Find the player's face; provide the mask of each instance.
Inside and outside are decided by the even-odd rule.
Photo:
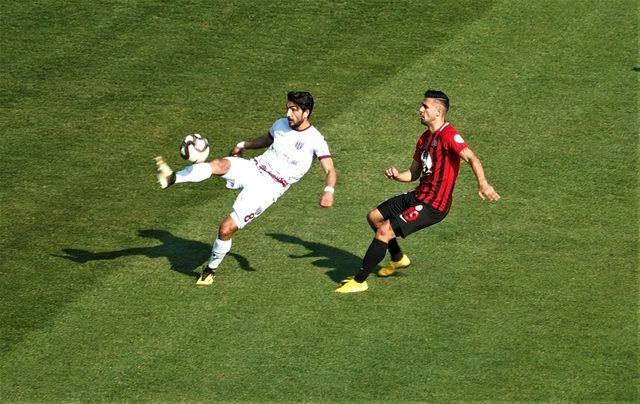
[[[427,125],[441,115],[440,107],[434,99],[428,98],[424,98],[420,108],[418,111],[421,121],[422,125]]]
[[[306,121],[308,117],[308,111],[303,111],[299,106],[289,100],[286,105],[286,114],[289,124],[291,128],[296,129],[300,128]]]

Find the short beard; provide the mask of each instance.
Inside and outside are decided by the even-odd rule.
[[[294,129],[298,128],[301,124],[302,122],[295,123],[295,122],[290,121],[288,122],[291,128]]]

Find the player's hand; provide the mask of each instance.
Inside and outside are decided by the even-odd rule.
[[[398,174],[399,174],[397,169],[393,166],[392,166],[385,170],[384,174],[386,177],[387,178],[393,180],[397,179]]]
[[[479,188],[478,193],[479,197],[484,200],[497,201],[501,198],[500,197],[499,195],[494,189],[491,185],[485,182],[485,183],[481,184]]]
[[[320,202],[320,206],[326,208],[331,207],[333,204],[333,193],[331,192],[324,192],[323,196],[321,198]]]
[[[243,148],[240,148],[236,146],[234,146],[229,153],[229,156],[237,157],[241,157],[244,150]]]

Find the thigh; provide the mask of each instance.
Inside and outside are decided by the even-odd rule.
[[[377,206],[377,208],[384,220],[388,220],[393,216],[400,214],[411,206],[415,205],[416,201],[412,191],[409,193],[404,193],[393,197],[389,199]]]
[[[446,213],[437,210],[419,201],[416,201],[401,212],[393,215],[389,219],[390,224],[395,234],[404,238],[413,233],[437,223],[444,219],[446,217]]]
[[[245,185],[233,204],[233,210],[230,216],[239,228],[242,228],[262,214],[281,196],[285,189],[278,184],[271,184],[267,181],[251,181],[249,184]]]
[[[229,169],[221,178],[227,181],[226,187],[232,189],[236,189],[243,188],[251,183],[259,173],[258,173],[254,163],[243,158],[237,157],[224,157],[225,160],[229,161],[230,165]]]

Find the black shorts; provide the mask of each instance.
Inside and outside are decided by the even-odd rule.
[[[394,233],[398,236],[405,238],[410,234],[439,222],[445,218],[447,214],[435,209],[416,199],[414,192],[409,192],[391,198],[381,204],[377,207],[385,220],[389,220]]]

